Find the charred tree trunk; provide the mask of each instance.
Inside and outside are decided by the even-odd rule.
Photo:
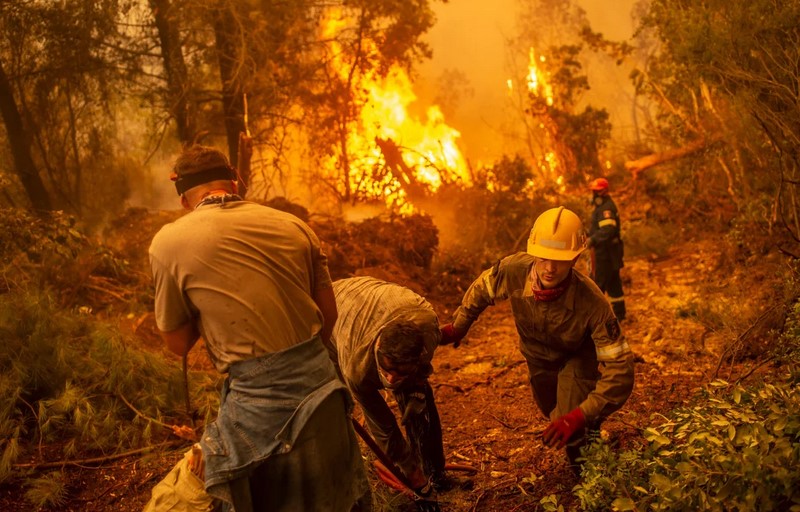
[[[78,139],[78,122],[73,103],[73,96],[68,82],[65,87],[66,104],[69,117],[70,133],[70,140],[74,157],[74,184],[72,187],[72,193],[66,198],[73,208],[80,214],[82,210],[82,180],[83,172],[80,155],[80,151]],[[69,174],[67,173],[64,182],[69,189]]]
[[[177,15],[169,0],[150,0],[150,4],[154,14],[167,81],[169,110],[176,122],[179,140],[185,145],[190,143],[194,138],[196,130],[195,108],[189,97],[188,72],[181,46]]]
[[[11,148],[15,166],[16,172],[27,194],[31,204],[34,208],[42,210],[51,210],[50,198],[46,190],[33,160],[30,149],[30,138],[23,124],[21,115],[14,99],[12,88],[1,62],[0,63],[0,108]]]
[[[344,190],[342,200],[348,204],[351,200],[355,203],[355,198],[352,190],[350,164],[348,146],[348,133],[347,128],[349,123],[345,113],[338,120],[338,127],[339,143],[341,154],[340,166],[343,178],[343,186]]]
[[[244,131],[244,112],[241,70],[243,66],[242,57],[243,50],[239,44],[241,29],[232,10],[233,6],[226,6],[221,8],[214,20],[214,29],[222,89],[222,99],[225,129],[231,163],[234,167],[238,166],[238,152],[239,134]],[[249,184],[250,174],[249,169],[240,169],[241,178],[244,185]]]
[[[403,159],[399,148],[395,142],[389,138],[385,139],[377,138],[375,140],[383,155],[389,170],[397,180],[412,202],[418,201],[427,197],[426,188],[417,181],[413,169],[408,166]]]

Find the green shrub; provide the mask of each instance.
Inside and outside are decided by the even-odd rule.
[[[28,484],[27,489],[25,494],[28,501],[38,510],[42,508],[63,506],[66,502],[67,488],[63,473],[56,471],[37,478],[32,479]]]
[[[0,397],[0,437],[7,441],[0,446],[0,481],[12,476],[13,463],[27,450],[35,450],[44,441],[58,441],[64,459],[94,453],[109,454],[147,445],[161,440],[170,432],[162,424],[186,424],[184,388],[181,366],[159,354],[137,350],[135,341],[122,336],[118,331],[77,312],[59,309],[47,295],[0,294]],[[201,415],[207,416],[217,409],[217,380],[204,373],[191,373],[190,378],[194,404]]]
[[[583,510],[643,510],[666,511],[701,510],[760,510],[800,510],[800,389],[791,381],[748,388],[716,381],[702,393],[693,407],[681,408],[672,412],[663,424],[645,429],[646,444],[641,451],[630,450],[615,454],[603,443],[595,443],[588,450],[581,483],[574,490]]]
[[[778,363],[786,366],[790,374],[790,380],[796,384],[800,383],[800,301],[796,301],[789,311],[786,318],[783,330],[773,347],[772,354]]]
[[[55,255],[68,259],[73,259],[86,243],[86,237],[76,229],[76,219],[59,211],[53,212],[43,212],[37,215],[22,209],[0,209],[0,262],[7,263],[19,253],[24,253],[30,260],[39,262],[43,256]]]
[[[35,215],[23,209],[0,209],[0,273],[4,276],[0,283],[0,293],[11,290],[18,292],[30,289],[40,290],[54,298],[62,308],[84,306],[96,311],[111,309],[114,304],[128,311],[152,302],[151,280],[148,274],[137,269],[129,262],[111,249],[87,237],[77,228],[75,219],[60,212],[42,212]]]

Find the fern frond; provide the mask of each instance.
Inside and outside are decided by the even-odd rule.
[[[38,509],[46,507],[57,507],[65,504],[67,495],[66,484],[64,476],[60,471],[55,471],[38,478],[32,479],[27,482],[28,488],[25,493],[26,497],[31,504]]]

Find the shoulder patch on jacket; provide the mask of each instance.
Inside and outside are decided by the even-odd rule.
[[[621,334],[621,329],[619,324],[616,318],[613,318],[605,323],[605,327],[608,335],[610,339],[614,340],[618,340]]]

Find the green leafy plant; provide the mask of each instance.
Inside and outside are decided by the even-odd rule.
[[[28,211],[20,209],[0,209],[0,262],[7,263],[21,253],[33,262],[40,262],[43,257],[58,256],[67,259],[73,259],[87,242],[86,238],[76,227],[76,219],[59,211],[51,212],[43,212],[38,215],[34,215]]]
[[[4,398],[0,407],[0,436],[7,441],[0,446],[0,481],[14,476],[14,463],[24,454],[36,453],[44,442],[58,442],[64,459],[93,454],[107,455],[145,446],[164,440],[171,431],[164,426],[190,423],[186,416],[183,377],[180,365],[159,354],[137,350],[134,343],[112,328],[86,315],[58,308],[49,296],[8,293],[0,296],[0,362],[0,392]],[[200,417],[207,417],[218,408],[218,381],[207,373],[193,372],[189,375],[193,402]]]
[[[800,379],[800,301],[796,301],[788,313],[785,323],[784,328],[773,348],[772,354],[778,362],[786,366],[790,374],[790,380],[796,384]]]
[[[800,389],[790,381],[747,388],[715,380],[698,398],[694,405],[673,411],[663,423],[645,429],[644,434],[647,443],[642,450],[629,450],[615,455],[604,443],[596,443],[588,450],[581,483],[574,490],[584,510],[644,510],[667,511],[690,510],[800,510],[800,423]]]
[[[542,506],[542,510],[546,512],[564,512],[564,506],[559,504],[558,495],[552,494],[542,498],[538,503]]]

